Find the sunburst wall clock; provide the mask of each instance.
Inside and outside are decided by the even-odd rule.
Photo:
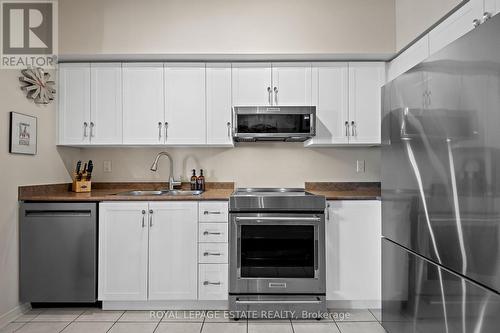
[[[56,92],[54,88],[55,82],[50,80],[50,74],[44,71],[42,68],[38,67],[39,68],[28,68],[21,71],[22,75],[18,79],[24,84],[20,87],[25,92],[28,99],[32,99],[36,104],[48,104],[54,99],[54,95]]]

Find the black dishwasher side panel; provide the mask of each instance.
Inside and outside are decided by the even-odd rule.
[[[45,302],[90,303],[96,301],[97,271],[97,203],[25,203],[21,202],[19,216],[20,228],[20,299],[24,302]]]

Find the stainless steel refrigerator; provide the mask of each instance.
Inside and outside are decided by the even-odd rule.
[[[382,324],[388,332],[454,332],[500,332],[500,16],[491,19],[383,87],[382,136],[382,278]]]

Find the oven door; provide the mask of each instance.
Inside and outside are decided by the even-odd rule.
[[[230,216],[230,277],[229,289],[232,294],[280,294],[284,293],[303,294],[325,294],[325,258],[324,229],[324,214],[237,213]]]

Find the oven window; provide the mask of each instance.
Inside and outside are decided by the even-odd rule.
[[[315,251],[314,226],[270,225],[241,225],[241,277],[258,278],[262,277],[267,278],[314,278],[314,257]]]
[[[240,114],[237,119],[237,129],[239,133],[306,133],[304,134],[310,133],[311,129],[310,114]]]

